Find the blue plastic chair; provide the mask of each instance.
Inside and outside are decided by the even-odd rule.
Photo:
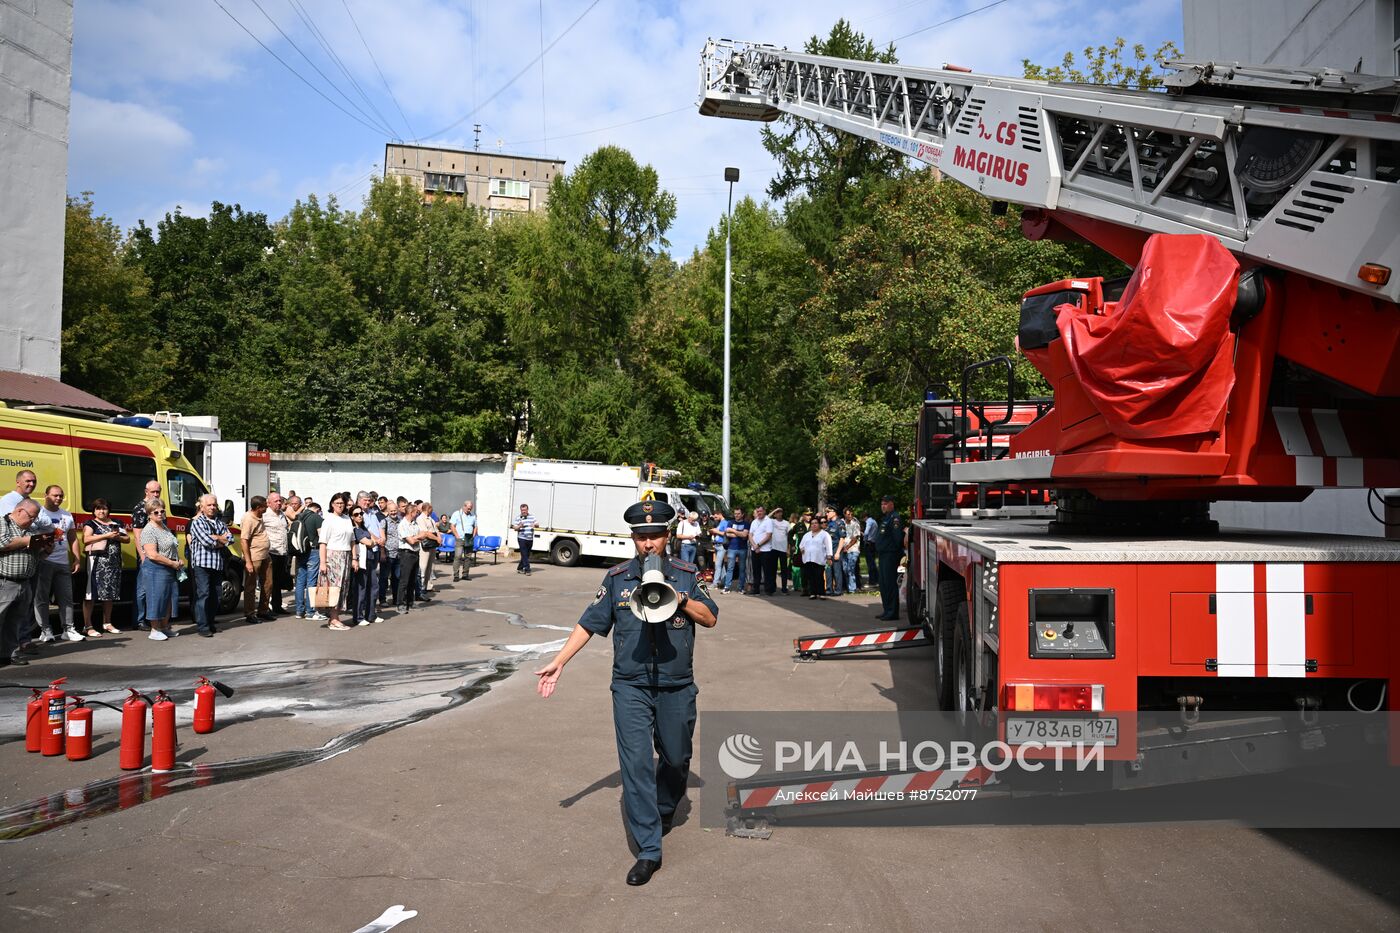
[[[491,554],[493,559],[493,564],[498,563],[498,556],[502,541],[499,536],[485,536],[477,535],[474,540],[475,548],[473,556],[473,563],[475,563],[478,555],[487,552]]]
[[[443,535],[443,540],[436,550],[437,555],[440,560],[452,560],[455,552],[456,536],[450,532]]]

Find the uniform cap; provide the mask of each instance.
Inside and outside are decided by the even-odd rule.
[[[676,515],[675,507],[663,500],[645,500],[634,504],[626,509],[623,518],[633,532],[652,533],[665,531]]]

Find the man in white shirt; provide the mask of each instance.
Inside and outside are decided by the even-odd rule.
[[[73,642],[84,641],[84,636],[75,629],[72,578],[81,566],[81,555],[77,548],[74,519],[71,513],[61,507],[66,495],[60,485],[52,484],[46,488],[44,502],[35,523],[36,527],[44,523],[50,526],[54,535],[53,548],[37,563],[33,604],[35,620],[41,632],[40,642],[51,642],[60,637],[50,628],[50,603],[57,603],[63,629],[62,638]]]
[[[477,518],[474,513],[474,503],[470,500],[463,502],[462,507],[451,515],[450,520],[455,538],[453,561],[453,583],[462,580],[469,580],[471,562],[474,554],[474,542],[477,526]]]
[[[287,615],[283,602],[283,591],[289,576],[289,522],[285,512],[286,503],[280,492],[268,492],[266,510],[263,515],[263,522],[268,541],[271,566],[271,585],[269,589],[269,612],[274,616]]]
[[[683,514],[676,527],[675,538],[679,543],[679,556],[681,560],[692,564],[696,563],[697,547],[697,542],[700,531],[697,512],[691,511]]]
[[[781,583],[781,592],[785,595],[789,593],[790,568],[789,563],[789,530],[792,524],[785,519],[783,509],[779,507],[773,510],[771,518],[773,525],[773,532],[771,541],[772,551],[776,556],[776,575]]]
[[[810,599],[821,599],[825,591],[825,569],[832,561],[832,544],[830,535],[825,529],[825,524],[820,518],[813,518],[810,523],[809,530],[801,539],[799,546],[803,564],[802,572],[805,595]]]
[[[766,507],[758,506],[755,510],[755,519],[750,528],[750,535],[754,556],[755,582],[754,595],[773,595],[775,591],[776,555],[773,549],[773,537],[774,527],[772,518],[768,517]]]

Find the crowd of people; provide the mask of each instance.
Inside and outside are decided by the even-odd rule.
[[[800,593],[812,599],[849,595],[878,584],[877,520],[868,510],[857,517],[854,509],[831,506],[816,512],[807,508],[792,522],[781,507],[755,506],[751,517],[745,508],[735,506],[728,515],[718,510],[704,517],[693,511],[681,517],[672,536],[678,557],[696,564],[721,593],[768,596]]]
[[[254,625],[286,615],[318,622],[335,632],[385,621],[384,611],[403,614],[434,597],[437,555],[451,542],[453,582],[469,579],[478,524],[473,501],[449,513],[439,513],[430,502],[363,491],[334,493],[325,507],[293,493],[253,496],[235,534],[224,521],[213,494],[201,496],[183,547],[167,522],[167,508],[157,481],[147,483],[142,498],[131,506],[129,524],[113,518],[113,504],[100,497],[90,503],[92,517],[80,525],[63,505],[66,495],[60,484],[49,484],[41,502],[31,498],[38,481],[32,470],[19,471],[14,490],[0,498],[0,666],[23,665],[48,642],[79,642],[123,631],[113,621],[112,606],[122,598],[122,544],[135,543],[138,562],[131,624],[156,642],[176,636],[170,621],[179,614],[178,586],[191,579],[190,612],[200,637],[216,635],[221,592],[230,560],[243,562],[243,621]]]
[[[183,548],[169,525],[159,483],[150,481],[126,524],[113,517],[113,504],[99,497],[90,504],[92,517],[79,525],[64,505],[65,491],[58,483],[46,486],[41,502],[32,498],[38,481],[32,470],[20,470],[13,490],[0,499],[0,664],[23,664],[46,643],[84,640],[119,633],[111,608],[122,598],[122,544],[135,543],[138,561],[132,623],[156,642],[173,637],[180,585],[190,578],[190,611],[199,636],[214,637],[229,561],[242,562],[242,621],[251,625],[289,615],[339,631],[386,621],[385,612],[404,614],[434,597],[437,554],[452,541],[452,581],[469,579],[478,527],[473,501],[439,514],[431,502],[362,491],[334,493],[325,506],[292,492],[253,497],[235,532],[224,522],[213,494],[201,496]],[[881,582],[881,563],[897,566],[904,544],[892,548],[875,515],[844,509],[805,510],[792,522],[781,507],[758,506],[751,517],[743,507],[707,515],[681,514],[672,534],[673,554],[696,565],[720,592],[766,596],[800,592],[813,600],[850,594]],[[535,519],[524,504],[512,524],[521,553],[517,572],[528,574]],[[897,617],[897,603],[886,600],[882,617]]]

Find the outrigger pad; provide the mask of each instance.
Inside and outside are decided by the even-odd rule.
[[[1149,238],[1121,300],[1107,305],[1104,315],[1086,315],[1061,304],[1057,320],[1074,374],[1115,435],[1122,438],[1145,439],[1175,437],[1219,430],[1234,380],[1230,318],[1236,299],[1239,268],[1236,260],[1213,236],[1156,234]]]

